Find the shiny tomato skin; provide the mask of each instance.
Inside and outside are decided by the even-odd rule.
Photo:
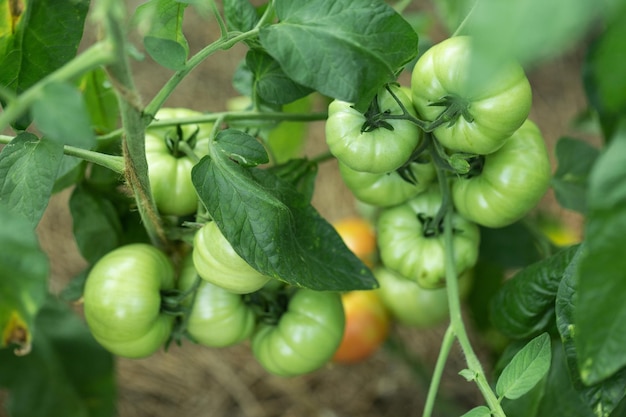
[[[109,351],[120,356],[132,358],[142,358],[152,355],[163,345],[171,333],[174,317],[161,312],[161,291],[173,289],[175,284],[173,267],[166,255],[153,246],[146,244],[130,244],[111,251],[95,263],[86,280],[83,297],[85,318],[94,338]]]
[[[346,217],[333,223],[334,228],[339,234],[346,245],[357,257],[369,267],[373,266],[377,257],[377,250],[376,233],[371,223],[364,219],[359,217]]]

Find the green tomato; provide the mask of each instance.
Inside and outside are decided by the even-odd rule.
[[[152,194],[158,209],[162,214],[181,216],[192,214],[196,211],[198,203],[196,191],[191,179],[191,170],[195,163],[179,148],[178,141],[185,141],[199,158],[208,154],[209,140],[213,124],[207,123],[205,124],[192,124],[166,127],[150,128],[146,131],[145,140],[146,157],[148,165],[148,171]],[[183,108],[177,109],[165,108],[158,111],[155,117],[159,119],[176,119],[197,116],[202,113]]]
[[[424,288],[439,288],[445,285],[445,244],[441,225],[431,225],[442,203],[442,198],[437,188],[434,187],[403,204],[383,210],[379,217],[377,225],[378,243],[382,264],[407,278],[415,281]],[[455,271],[460,274],[473,267],[477,261],[480,237],[478,225],[454,213],[452,218]]]
[[[313,372],[329,362],[340,345],[343,336],[345,324],[345,318],[340,294],[332,292],[323,292],[306,289],[297,289],[288,302],[286,310],[280,317],[276,324],[261,323],[251,338],[253,355],[268,372],[281,376],[294,376]]]
[[[189,310],[186,323],[186,330],[193,340],[202,345],[210,347],[225,347],[234,345],[243,341],[249,337],[254,329],[256,318],[251,308],[245,303],[243,298],[240,294],[236,294],[198,278],[191,255],[184,260],[178,283],[179,290],[189,291],[198,279],[200,281],[195,293],[187,297],[183,303]]]
[[[354,109],[351,103],[338,100],[334,100],[329,106],[325,130],[327,143],[330,151],[336,158],[353,170],[374,173],[385,173],[395,170],[400,167],[406,162],[421,139],[421,130],[409,120],[386,120],[392,130],[383,126],[378,127],[371,131],[361,131],[367,119],[365,115]],[[401,108],[387,89],[383,88],[377,96],[380,111],[388,111],[394,115],[402,114]],[[389,87],[412,116],[416,115],[409,97],[397,86]]]
[[[249,265],[234,249],[221,232],[215,222],[209,222],[195,233],[193,248],[193,263],[200,277],[209,282],[237,294],[251,293],[263,287],[271,278],[259,272]]]
[[[379,267],[374,272],[375,276],[379,283],[378,293],[383,303],[395,320],[404,325],[419,328],[429,328],[440,324],[449,318],[449,306],[446,288],[428,289],[421,286],[415,282],[404,277],[385,267]],[[467,271],[458,279],[460,299],[464,299],[470,291],[472,282],[472,271]]]
[[[357,199],[365,203],[381,207],[393,206],[401,203],[417,195],[425,190],[431,183],[436,175],[435,169],[430,161],[423,163],[414,162],[409,165],[409,171],[404,173],[405,176],[412,177],[414,183],[408,181],[402,177],[398,171],[378,174],[356,171],[339,161],[339,168],[342,179],[346,185]]]
[[[463,36],[449,38],[427,50],[418,60],[412,72],[411,84],[413,104],[420,115],[427,120],[432,121],[443,111],[441,106],[434,104],[451,97],[459,103],[467,106],[469,119],[462,115],[451,125],[445,123],[434,130],[434,136],[446,147],[454,151],[484,155],[496,151],[522,124],[528,116],[532,101],[532,94],[530,85],[522,67],[516,62],[503,62],[482,80],[468,79],[472,69],[472,58],[471,38]]]
[[[454,179],[452,187],[452,196],[455,207],[462,216],[483,226],[496,228],[508,225],[520,219],[536,205],[548,189],[551,176],[551,165],[545,144],[539,128],[532,121],[527,121],[505,144],[501,149],[494,153],[480,158],[483,171]]]
[[[87,323],[95,339],[110,352],[123,357],[138,358],[150,356],[163,345],[171,333],[174,317],[161,311],[161,291],[172,289],[175,283],[173,266],[165,254],[149,244],[130,244],[113,250],[97,261],[89,273],[84,287],[84,312]]]

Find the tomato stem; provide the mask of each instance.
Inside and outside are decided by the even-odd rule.
[[[433,411],[441,379],[442,379],[444,369],[452,347],[455,340],[455,334],[452,326],[449,325],[444,335],[435,367],[429,388],[425,405],[422,416],[425,417],[430,417]]]

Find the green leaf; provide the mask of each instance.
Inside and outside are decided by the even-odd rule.
[[[578,246],[573,246],[562,250],[550,257],[535,263],[523,269],[512,278],[505,282],[498,294],[493,299],[490,307],[492,323],[503,333],[512,338],[523,338],[535,336],[547,329],[554,322],[554,305],[559,284],[566,269],[576,252]]]
[[[279,23],[262,28],[259,34],[261,43],[268,53],[276,59],[285,73],[297,83],[316,90],[327,96],[354,103],[359,110],[365,110],[379,89],[386,83],[395,81],[397,71],[414,58],[418,51],[418,36],[409,24],[388,5],[381,1],[359,0],[321,0],[313,2],[285,0],[277,0],[275,5]]]
[[[21,133],[2,149],[0,153],[0,206],[3,205],[11,210],[24,216],[30,221],[32,229],[38,224],[48,203],[63,153],[63,149],[61,145],[44,138],[39,140],[32,133]]]
[[[596,3],[588,1],[552,0],[553,1],[535,0],[516,1],[480,0],[470,15],[463,34],[473,35],[478,53],[487,60],[513,56],[525,65],[547,58],[561,54],[584,35],[588,26],[598,17],[603,8]],[[478,71],[482,65],[491,64],[477,60],[475,65]]]
[[[345,245],[333,227],[323,219],[307,199],[290,184],[269,171],[256,168],[246,168],[216,152],[214,158],[205,157],[192,169],[192,180],[201,199],[213,219],[237,253],[258,271],[293,285],[318,290],[329,290],[340,291],[376,288],[377,283],[371,272]]]
[[[284,104],[289,103],[306,96],[312,92],[312,90],[297,83],[287,76],[281,68],[277,61],[265,52],[257,49],[251,49],[246,55],[246,65],[253,75],[253,84],[252,91],[255,91],[261,99],[268,103],[275,104]]]
[[[79,81],[78,86],[82,94],[91,122],[92,129],[98,134],[102,134],[110,132],[116,128],[118,124],[119,112],[118,100],[114,89],[105,72],[101,67],[85,74]]]
[[[49,263],[45,254],[41,249],[32,225],[23,217],[8,210],[0,204],[0,249],[0,318],[0,349],[10,344],[18,345],[24,352],[28,352],[31,342],[35,316],[43,303],[47,292],[47,279],[49,271]],[[0,372],[0,379],[4,373],[4,363],[1,360],[3,372]]]
[[[508,226],[496,229],[492,228],[481,227],[481,232],[480,253],[483,257],[485,261],[502,266],[504,268],[521,268],[539,260],[541,257],[537,247],[536,239],[527,226],[522,222],[517,222]]]
[[[621,9],[617,10],[610,18],[607,27],[604,32],[591,43],[585,59],[583,70],[583,78],[586,94],[589,102],[599,115],[605,138],[610,138],[613,134],[618,122],[619,117],[626,111],[626,79],[619,74],[626,73],[626,63],[623,52],[626,48],[626,26],[624,22],[626,18],[626,8],[622,4]]]
[[[115,208],[111,202],[100,195],[78,185],[72,193],[69,203],[73,221],[73,230],[76,242],[83,257],[92,264],[119,245],[123,231]]]
[[[574,338],[577,350],[582,380],[586,384],[594,384],[612,375],[619,369],[626,365],[626,352],[623,347],[626,346],[626,304],[623,296],[626,292],[626,260],[623,249],[626,245],[626,165],[623,160],[626,153],[626,122],[623,122],[609,145],[598,159],[590,175],[587,205],[588,209],[585,230],[585,246],[579,266],[579,289],[578,300],[574,315],[576,330]]]
[[[572,385],[568,372],[561,343],[553,340],[552,353],[552,360],[549,373],[533,390],[516,400],[503,399],[502,405],[507,417],[551,417],[556,416],[579,417],[593,417],[593,414],[584,404]]]
[[[599,150],[585,141],[565,137],[558,140],[555,151],[558,162],[558,167],[552,179],[551,184],[554,190],[556,198],[563,207],[572,210],[582,213],[586,213],[586,202],[588,182],[588,176],[599,154]]]
[[[85,104],[81,95],[77,88],[69,84],[63,83],[51,83],[44,88],[43,94],[34,104],[32,110],[35,123],[47,138],[61,144],[90,149],[95,146],[96,140]]]
[[[241,131],[233,129],[226,129],[219,132],[216,136],[214,145],[228,157],[236,161],[246,167],[250,167],[269,162],[269,158],[265,149],[261,143],[253,137]]]
[[[622,369],[612,376],[596,384],[585,386],[581,379],[578,366],[578,356],[574,341],[575,325],[573,320],[577,302],[578,278],[576,274],[582,251],[580,248],[567,270],[564,277],[560,284],[557,294],[556,305],[556,313],[557,327],[561,337],[570,378],[574,387],[580,394],[588,409],[593,411],[597,417],[608,417],[623,399],[626,392],[626,368]]]
[[[44,0],[18,1],[14,2],[19,5],[20,13],[16,20],[3,18],[0,22],[0,33],[5,35],[0,37],[0,84],[14,92],[20,93],[69,61],[75,56],[82,37],[85,18],[89,8],[89,0],[78,0],[72,1]],[[9,2],[5,1],[3,7],[8,8]]]
[[[551,359],[551,349],[550,338],[547,333],[543,333],[530,341],[518,352],[504,369],[497,381],[496,388],[497,395],[502,398],[517,399],[531,390],[549,371]]]
[[[170,0],[151,0],[137,7],[135,14],[135,21],[139,24],[143,37],[144,45],[148,53],[156,62],[165,67],[174,70],[180,70],[185,66],[189,52],[189,47],[186,39],[182,31],[184,12],[188,4]]]
[[[259,19],[256,8],[247,0],[223,0],[224,13],[227,25],[230,31],[236,31],[245,32],[254,28]]]
[[[489,408],[485,406],[478,406],[463,414],[461,417],[489,417],[491,416],[491,412]]]
[[[500,289],[505,276],[505,271],[503,267],[493,262],[490,262],[484,259],[480,259],[474,268],[474,277],[480,277],[480,279],[474,279],[467,301],[468,306],[471,312],[471,318],[475,326],[480,330],[489,330],[492,326],[489,315],[490,311],[489,307],[492,300]]]
[[[33,351],[28,355],[20,357],[13,356],[9,350],[0,350],[0,361],[2,368],[0,375],[0,386],[8,388],[10,396],[7,405],[8,412],[13,417],[53,417],[60,416],[83,417],[112,417],[115,413],[115,377],[112,356],[95,341],[84,324],[71,309],[50,297],[36,318]]]

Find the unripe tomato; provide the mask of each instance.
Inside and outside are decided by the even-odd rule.
[[[193,263],[200,277],[209,282],[235,293],[241,294],[254,292],[264,286],[271,278],[259,272],[252,267],[241,257],[235,251],[214,222],[209,222],[195,233],[193,249]]]
[[[151,191],[159,212],[163,214],[181,216],[192,214],[196,211],[198,203],[198,197],[191,179],[191,170],[194,165],[194,161],[178,148],[178,142],[186,142],[198,157],[202,157],[208,153],[209,140],[213,123],[161,127],[149,127],[146,132],[145,139],[145,145]],[[163,108],[154,116],[158,119],[174,119],[190,117],[201,115],[201,113],[182,108]]]
[[[338,220],[333,225],[338,233],[342,238],[347,247],[363,262],[368,266],[372,267],[376,261],[377,247],[375,230],[369,222],[364,219],[356,217],[351,217]]]
[[[161,291],[172,289],[174,285],[174,269],[166,255],[153,246],[146,244],[130,244],[113,250],[97,261],[89,273],[85,284],[84,295],[84,312],[87,323],[95,339],[108,350],[117,355],[132,358],[140,358],[150,356],[163,345],[171,333],[174,317],[161,311]]]
[[[375,353],[388,336],[390,325],[390,317],[376,291],[352,291],[342,294],[342,300],[345,317],[345,329],[341,343],[333,358],[333,362],[344,363],[355,363],[366,359]]]

